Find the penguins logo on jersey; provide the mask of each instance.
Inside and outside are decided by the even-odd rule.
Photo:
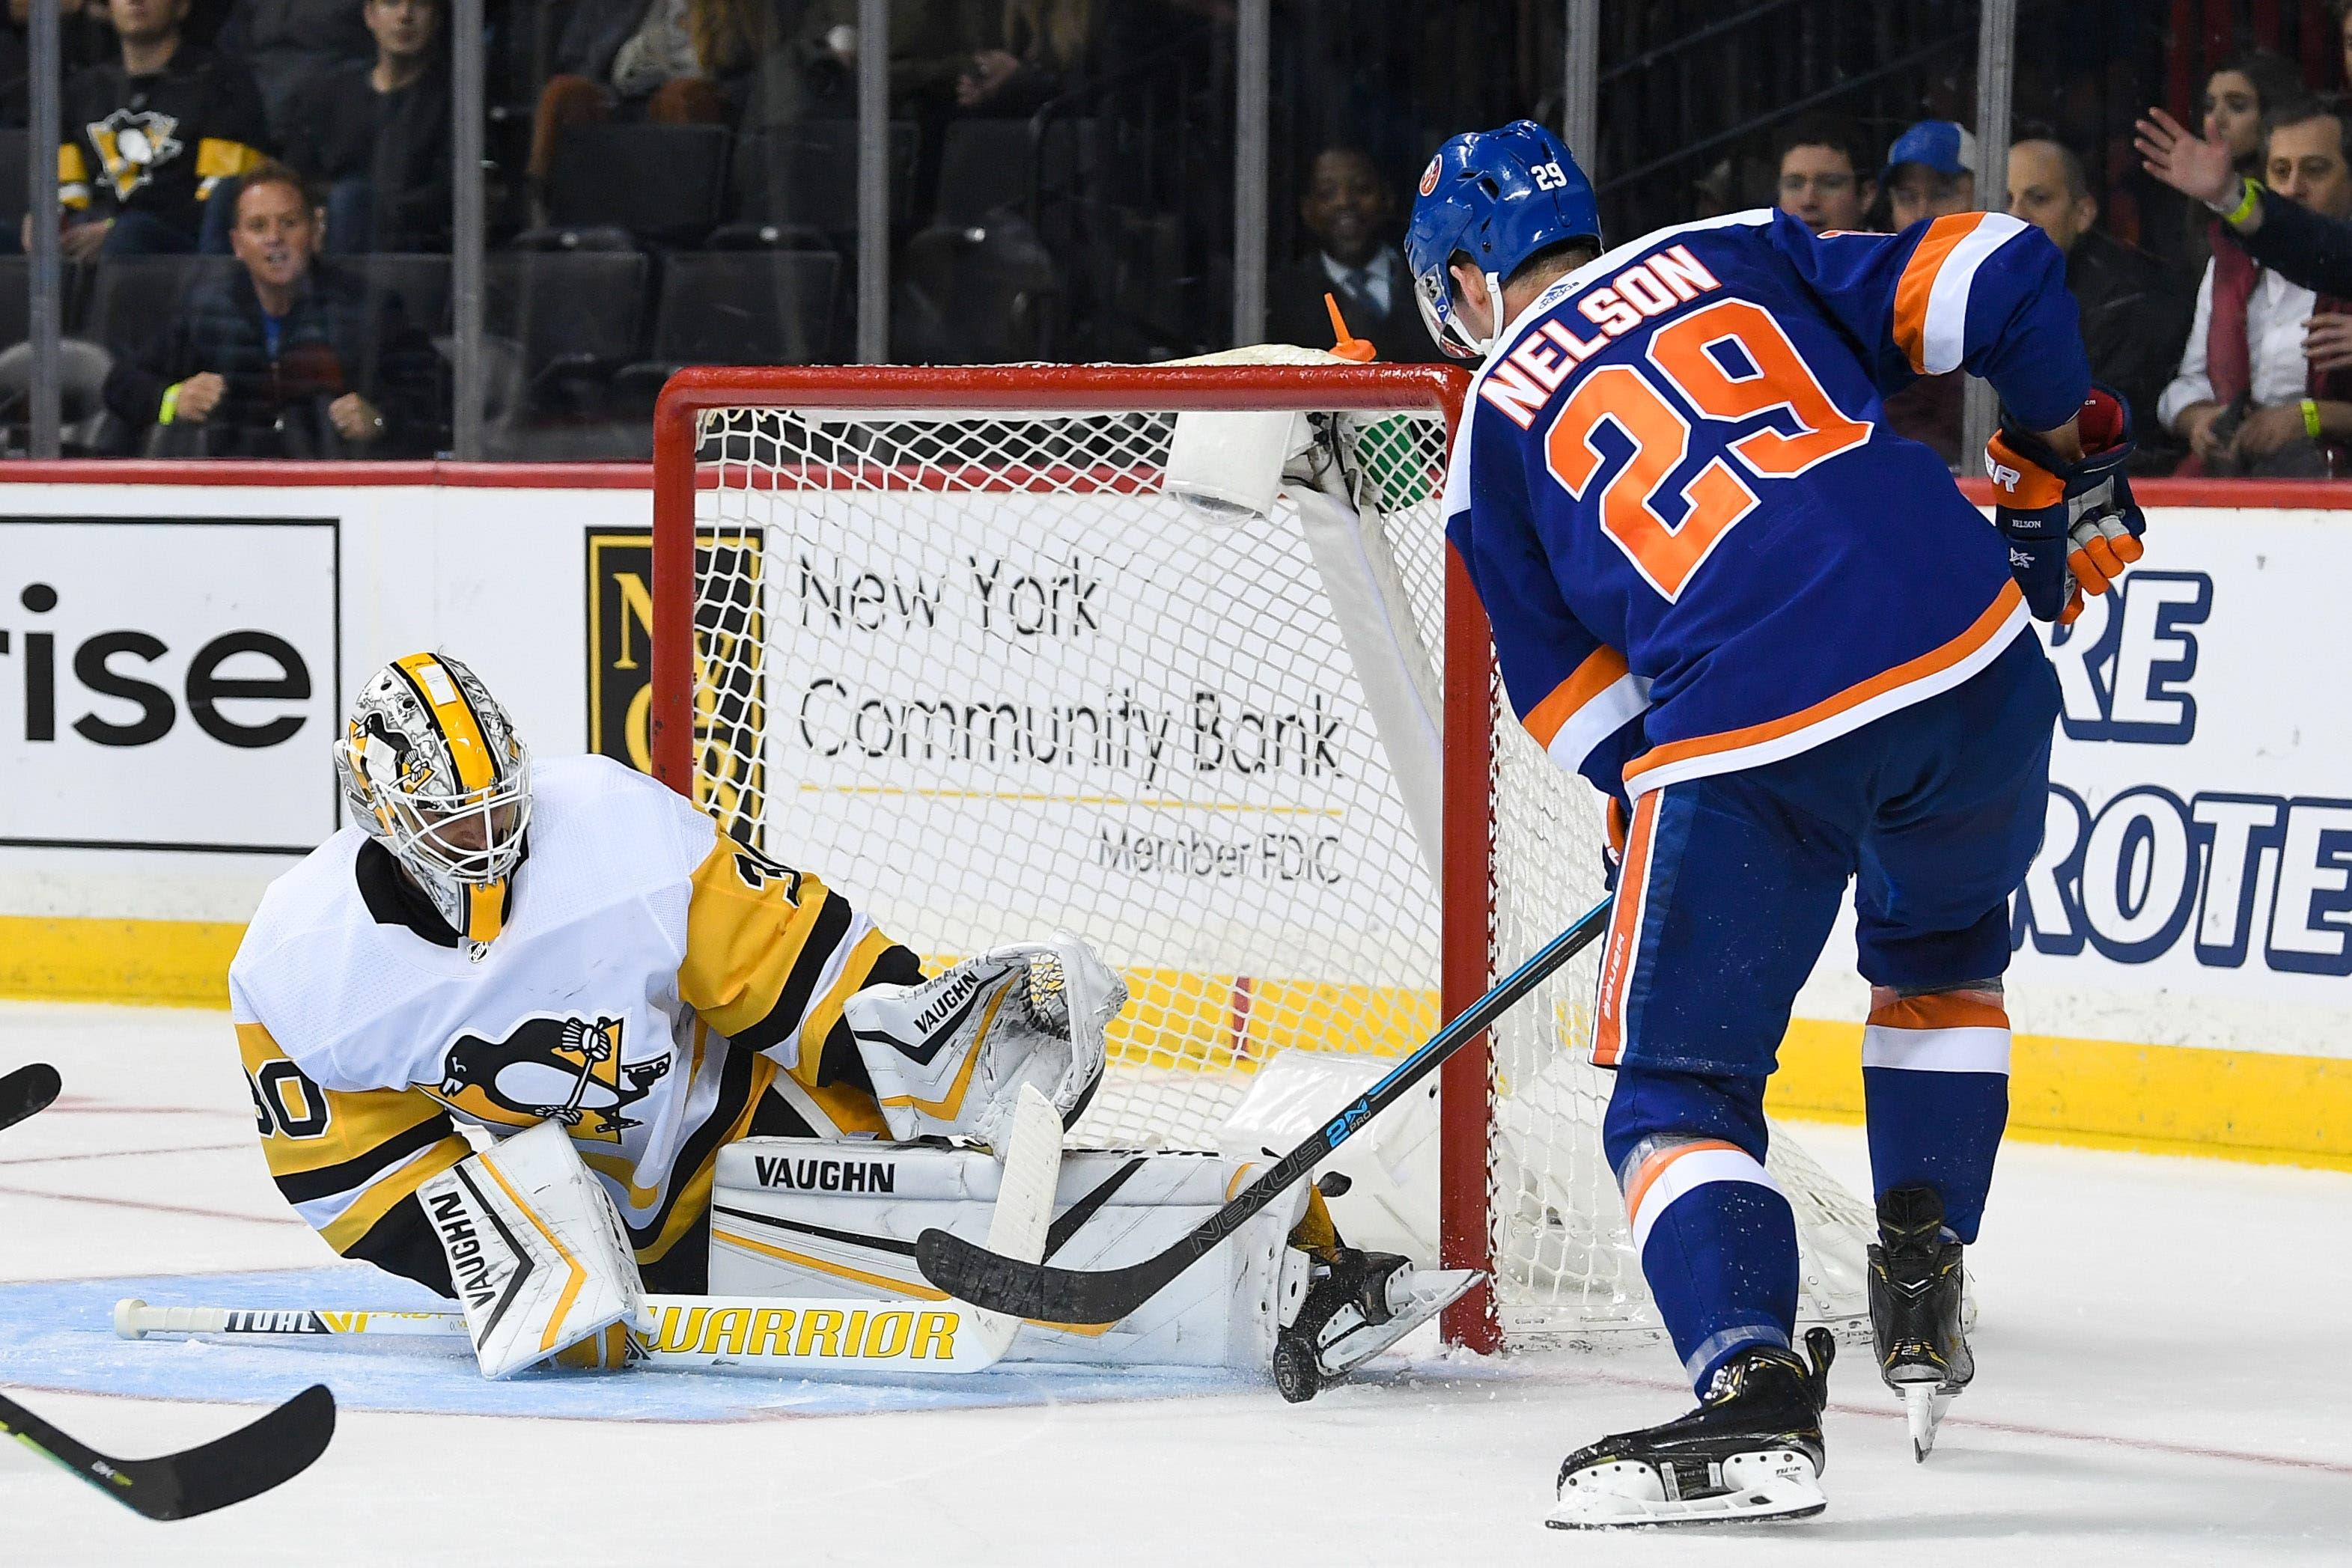
[[[172,161],[183,152],[183,144],[176,137],[177,117],[151,110],[138,111],[121,109],[86,127],[118,199],[126,199],[152,180],[155,169]]]
[[[669,1052],[634,1064],[622,1061],[622,1018],[541,1017],[525,1019],[505,1040],[493,1042],[473,1034],[460,1035],[444,1052],[442,1082],[424,1087],[459,1113],[493,1126],[523,1126],[551,1119],[566,1125],[574,1140],[618,1143],[625,1131],[642,1124],[623,1113],[671,1071]]]

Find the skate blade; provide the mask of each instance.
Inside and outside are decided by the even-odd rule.
[[[1898,1390],[1905,1405],[1909,1431],[1915,1452],[1915,1463],[1924,1463],[1933,1448],[1938,1427],[1955,1395],[1935,1385],[1922,1383],[1901,1385]]]
[[[1669,1500],[1656,1493],[1655,1486],[1605,1490],[1598,1486],[1572,1487],[1544,1521],[1548,1527],[1567,1530],[1621,1530],[1770,1521],[1807,1518],[1822,1512],[1827,1501],[1815,1475],[1785,1469],[1762,1479],[1706,1497]],[[1783,1464],[1794,1459],[1794,1455],[1781,1455]]]
[[[1319,1369],[1327,1379],[1339,1379],[1391,1346],[1467,1292],[1484,1275],[1478,1270],[1424,1271],[1411,1302],[1384,1324],[1361,1326],[1320,1350],[1318,1358]]]
[[[1706,1499],[1670,1501],[1638,1501],[1627,1499],[1570,1499],[1560,1503],[1545,1520],[1547,1527],[1562,1530],[1611,1531],[1794,1521],[1818,1515],[1826,1509],[1826,1498],[1815,1487],[1802,1493],[1791,1489],[1753,1489]]]

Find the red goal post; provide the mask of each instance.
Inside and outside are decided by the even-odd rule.
[[[1453,366],[1191,366],[1162,367],[806,368],[693,368],[676,374],[661,392],[655,420],[651,754],[656,778],[688,795],[694,791],[697,491],[718,486],[727,463],[699,463],[702,417],[710,411],[751,409],[919,410],[975,414],[1134,410],[1172,413],[1199,410],[1402,412],[1443,416],[1449,451],[1469,377]],[[1498,691],[1487,624],[1462,564],[1447,550],[1444,595],[1443,905],[1440,916],[1440,1008],[1446,1018],[1459,1013],[1490,985],[1492,729]],[[1488,1163],[1490,1075],[1487,1045],[1482,1037],[1444,1066],[1440,1113],[1440,1236],[1445,1267],[1489,1267]],[[1493,1298],[1484,1286],[1447,1312],[1448,1340],[1486,1352],[1502,1342]]]

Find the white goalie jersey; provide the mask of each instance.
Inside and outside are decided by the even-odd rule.
[[[512,881],[503,932],[472,958],[378,844],[355,828],[343,829],[269,888],[231,967],[232,1011],[270,1169],[286,1198],[339,1250],[448,1291],[446,1266],[413,1194],[470,1153],[460,1123],[505,1133],[555,1120],[612,1196],[649,1284],[698,1290],[705,1252],[698,1239],[719,1145],[754,1132],[834,1137],[885,1128],[842,1020],[844,1002],[865,986],[919,980],[920,961],[818,880],[719,835],[712,820],[669,789],[604,758],[551,759],[537,768],[527,858]]]

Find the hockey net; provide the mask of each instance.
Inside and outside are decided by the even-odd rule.
[[[1069,927],[1123,973],[1134,998],[1113,1033],[1110,1071],[1072,1142],[1104,1146],[1208,1147],[1265,1062],[1292,1049],[1401,1056],[1601,896],[1598,798],[1549,762],[1503,706],[1483,618],[1463,584],[1451,593],[1438,492],[1464,379],[1448,370],[1322,368],[693,371],[671,385],[656,421],[655,766],[739,837],[820,876],[933,962]],[[1594,976],[1589,953],[1525,1001],[1444,1072],[1440,1196],[1446,1263],[1489,1270],[1494,1291],[1449,1314],[1448,1337],[1475,1345],[1657,1329],[1599,1135],[1609,1077],[1586,1062]],[[1339,452],[1352,517],[1285,489],[1265,516],[1209,515],[1164,486],[1180,416],[1297,411]],[[1865,1207],[1778,1131],[1769,1163],[1797,1209],[1804,1253],[1802,1316],[1848,1330],[1862,1318]]]

